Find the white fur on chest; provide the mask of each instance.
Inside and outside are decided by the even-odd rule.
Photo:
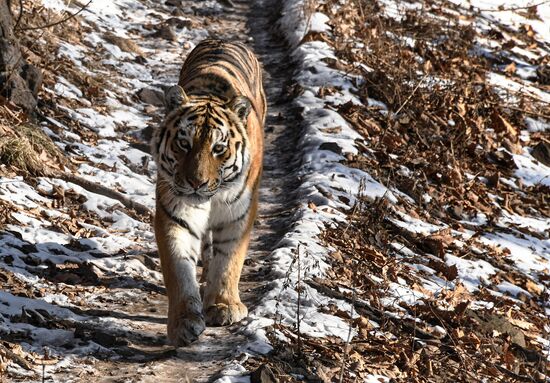
[[[200,237],[204,236],[208,224],[211,208],[211,200],[201,204],[190,204],[183,201],[176,201],[172,204],[173,208],[171,214],[175,218],[185,221],[188,225],[192,232],[196,233]]]
[[[222,224],[234,221],[242,216],[249,210],[251,197],[251,193],[248,189],[244,189],[242,184],[236,187],[212,197],[211,204],[209,226],[213,228]]]
[[[246,219],[242,219],[249,211],[252,195],[251,191],[245,186],[246,177],[241,177],[240,182],[234,182],[231,188],[221,191],[213,196],[210,200],[200,204],[194,204],[174,196],[165,199],[162,203],[170,213],[173,218],[185,221],[191,231],[196,234],[199,238],[203,238],[208,229],[214,229],[235,223],[240,227],[233,226],[233,230],[240,231],[241,227],[246,223]],[[174,228],[175,232],[182,229]]]

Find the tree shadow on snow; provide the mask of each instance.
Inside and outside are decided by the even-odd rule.
[[[35,244],[24,240],[18,232],[0,231],[0,277],[4,290],[0,296],[0,323],[5,325],[0,335],[4,340],[48,347],[60,356],[89,354],[100,360],[115,360],[140,363],[174,357],[177,352],[169,346],[165,335],[166,309],[165,288],[148,281],[135,272],[131,275],[124,275],[125,269],[116,269],[126,261],[120,254],[112,255],[93,249],[80,249],[72,244],[66,246],[49,242]],[[136,258],[141,264],[137,270],[156,271],[158,267],[150,253],[127,257],[135,263]],[[27,282],[38,277],[37,283]],[[101,260],[100,267],[94,260]],[[117,262],[109,262],[116,257]]]

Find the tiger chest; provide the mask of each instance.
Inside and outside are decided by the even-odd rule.
[[[212,198],[209,221],[209,227],[214,232],[228,229],[240,231],[246,224],[251,202],[252,194],[245,184],[240,184],[216,195]]]

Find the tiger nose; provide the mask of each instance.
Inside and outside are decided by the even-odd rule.
[[[195,189],[195,190],[199,190],[200,189],[208,184],[208,180],[205,181],[197,179],[189,178],[187,178],[188,183],[192,186],[191,187]]]

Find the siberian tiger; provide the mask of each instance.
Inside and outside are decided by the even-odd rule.
[[[166,117],[153,136],[152,149],[158,170],[156,193],[156,211],[154,227],[169,304],[167,333],[169,340],[176,346],[187,345],[196,340],[205,329],[205,325],[222,326],[234,323],[247,316],[247,307],[240,301],[238,285],[258,204],[258,189],[262,168],[263,146],[263,128],[266,112],[266,103],[260,66],[255,56],[244,44],[205,39],[193,49],[183,64],[178,84],[168,89],[165,94]],[[200,256],[203,264],[202,289],[196,279],[196,265]]]

